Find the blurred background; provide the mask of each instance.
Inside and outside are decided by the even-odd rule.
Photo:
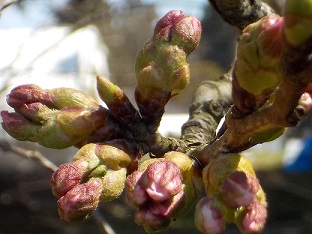
[[[238,35],[235,29],[223,22],[206,0],[74,0],[0,0],[1,13],[0,18],[0,110],[10,110],[5,101],[6,95],[15,86],[28,83],[37,84],[43,88],[72,87],[83,91],[98,99],[95,88],[95,75],[100,74],[108,78],[124,90],[132,101],[136,82],[134,74],[134,65],[136,54],[146,40],[152,36],[153,27],[158,19],[172,9],[181,10],[200,18],[203,28],[202,40],[199,47],[189,57],[191,72],[191,83],[181,94],[171,100],[166,107],[166,113],[161,124],[160,131],[166,136],[170,135],[179,136],[182,124],[188,119],[187,115],[193,92],[200,82],[207,79],[214,79],[229,69],[235,55],[235,49]],[[32,143],[15,141],[0,128],[0,234],[37,233],[103,233],[103,218],[116,233],[144,233],[143,228],[135,225],[133,221],[134,210],[127,205],[124,196],[112,202],[101,204],[93,219],[81,224],[68,224],[58,218],[56,200],[51,193],[49,181],[52,173],[34,161],[11,152],[9,145],[20,148],[25,155],[38,151],[57,165],[70,161],[77,149],[55,150],[47,149]],[[253,161],[262,185],[267,194],[269,206],[269,219],[264,233],[285,233],[289,234],[312,233],[312,160],[311,117],[308,116],[298,127],[289,130],[276,141],[257,146],[243,153]],[[183,219],[173,222],[169,229],[160,233],[199,233],[193,223],[193,211]],[[267,0],[278,12],[282,12],[284,0]],[[225,233],[239,233],[235,227],[230,226]]]

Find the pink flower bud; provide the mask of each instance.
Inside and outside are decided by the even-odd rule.
[[[85,172],[86,172],[88,163],[84,161],[81,160],[74,163],[69,163],[63,164],[59,167],[57,171],[54,172],[51,178],[52,193],[58,198],[65,195],[67,192],[80,183],[82,179]]]
[[[64,148],[78,144],[86,139],[92,133],[103,126],[106,122],[107,117],[109,113],[106,109],[102,107],[90,97],[76,90],[63,88],[48,90],[44,90],[35,85],[23,85],[12,90],[7,99],[8,104],[13,107],[16,113],[9,113],[5,111],[1,112],[1,116],[3,119],[3,124],[4,128],[10,135],[19,140],[25,140],[37,142],[42,145],[49,148]]]
[[[228,207],[232,208],[236,208],[242,206],[247,206],[252,203],[255,198],[256,194],[258,191],[260,186],[257,178],[253,176],[242,171],[236,171],[226,178],[222,185],[220,187],[220,193],[224,201]]]
[[[185,15],[183,11],[174,10],[169,12],[162,18],[157,22],[154,32],[156,36],[157,40],[171,41],[179,46],[183,47],[186,52],[189,53],[197,47],[199,43],[201,35],[201,25],[199,21],[194,17]]]
[[[102,190],[102,184],[100,178],[91,179],[87,182],[82,184],[77,185],[70,190],[63,196],[59,199],[57,203],[59,208],[58,210],[61,218],[68,222],[77,221],[82,221],[88,218],[91,214],[97,207],[99,202],[99,198],[101,194]]]
[[[206,234],[220,234],[224,233],[225,226],[225,222],[221,210],[218,208],[216,200],[212,197],[207,197],[200,199],[196,206],[195,215],[195,224],[198,229],[202,232]]]
[[[166,160],[161,161],[152,163],[147,168],[145,172],[142,176],[143,176],[141,183],[150,197],[154,200],[159,201],[164,201],[177,194],[182,190],[182,177],[180,173],[179,169],[176,164],[170,161]]]
[[[243,216],[240,224],[238,224],[243,232],[247,234],[259,233],[263,230],[267,217],[267,211],[266,207],[257,200],[253,200],[255,201],[243,210]]]

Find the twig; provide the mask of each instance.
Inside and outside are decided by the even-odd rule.
[[[102,227],[104,233],[109,234],[116,234],[115,232],[103,216],[97,209],[93,212],[93,216],[98,224]]]
[[[0,142],[0,149],[1,147],[2,151],[7,152],[9,151],[26,158],[38,161],[41,166],[48,169],[53,172],[57,170],[58,167],[52,162],[39,152],[40,151],[34,150],[28,150],[21,147],[16,146],[11,144],[5,140],[1,139]]]
[[[214,8],[222,17],[225,21],[236,27],[241,30],[251,23],[255,22],[273,11],[268,5],[260,0],[249,1],[245,0],[232,1],[218,0],[208,0]]]
[[[12,4],[13,4],[21,1],[19,0],[1,0],[0,3],[0,12]]]

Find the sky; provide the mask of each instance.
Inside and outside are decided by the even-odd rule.
[[[0,18],[0,29],[24,28],[27,27],[33,28],[41,26],[47,26],[54,23],[52,19],[52,14],[51,9],[58,7],[65,3],[67,0],[34,0],[28,1],[25,5],[25,10],[21,11],[18,6],[12,5],[7,8],[1,13]],[[197,17],[200,19],[203,15],[203,11],[204,7],[208,4],[208,0],[166,0],[168,1],[160,0],[143,0],[144,2],[152,4],[153,2],[156,6],[156,12],[160,18],[166,13],[171,10],[182,10],[186,13]],[[107,0],[112,3],[117,4],[122,0]]]

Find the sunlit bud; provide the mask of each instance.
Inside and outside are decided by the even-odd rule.
[[[97,208],[102,190],[102,184],[100,178],[91,179],[85,183],[77,185],[70,190],[63,196],[59,199],[57,203],[59,208],[58,210],[61,218],[68,222],[77,221],[81,221],[85,220],[90,217],[91,213]]]
[[[181,47],[189,53],[197,47],[199,43],[201,34],[201,26],[199,21],[194,17],[185,15],[183,11],[174,10],[169,12],[162,18],[158,21],[155,27],[154,34],[156,38],[155,40],[168,41],[173,42],[171,43],[176,44]]]
[[[194,219],[196,227],[203,233],[206,234],[220,234],[224,233],[225,227],[225,221],[222,213],[218,206],[219,206],[218,202],[212,197],[207,196],[199,200],[199,201],[196,206]]]
[[[233,71],[233,95],[234,103],[241,111],[246,113],[254,111],[266,102],[270,95],[281,80],[280,65],[280,59],[282,51],[282,31],[284,23],[283,18],[277,15],[271,14],[248,26],[244,29],[237,48],[237,56]]]
[[[232,208],[236,208],[242,206],[247,206],[252,203],[255,198],[260,186],[257,177],[253,176],[242,171],[236,171],[228,176],[220,187],[220,193],[224,202],[228,207]]]
[[[67,192],[80,183],[84,176],[87,170],[87,162],[83,161],[84,160],[80,160],[73,163],[69,163],[63,164],[59,167],[57,171],[54,172],[51,178],[52,193],[58,198],[65,195]]]
[[[135,216],[134,221],[135,219],[136,224],[141,225],[143,226],[146,232],[151,233],[153,232],[162,230],[168,227],[171,221],[170,217],[161,216],[153,214],[146,206],[142,206],[136,213]]]
[[[36,85],[28,84],[30,85],[24,85],[18,86],[11,90],[10,94],[8,94],[7,98],[7,102],[12,108],[17,109],[21,107],[25,104],[34,103],[41,103],[47,106],[52,109],[61,109],[68,106],[71,106],[87,108],[97,108],[99,104],[95,100],[89,96],[80,91],[74,89],[68,88],[58,88],[49,90],[45,90]]]
[[[265,206],[257,200],[253,200],[255,201],[247,207],[243,207],[238,210],[237,213],[237,220],[236,222],[238,226],[242,231],[244,233],[248,234],[261,233],[264,227],[267,217],[267,210]]]
[[[162,161],[151,163],[147,168],[141,179],[141,183],[150,197],[156,201],[164,201],[177,194],[182,190],[182,177],[180,173],[179,168],[174,163],[167,160],[162,160]]]
[[[7,99],[9,105],[14,108],[16,113],[10,113],[6,111],[1,111],[1,116],[3,120],[2,126],[10,135],[18,140],[25,141],[33,141],[50,148],[65,148],[79,143],[85,139],[93,132],[104,125],[108,112],[107,110],[97,104],[94,100],[78,91],[71,89],[66,89],[42,90],[37,86],[29,85],[20,86],[12,90]]]
[[[193,206],[194,202],[198,199],[201,194],[203,187],[202,179],[199,172],[199,168],[197,164],[187,155],[183,153],[175,151],[172,151],[165,154],[164,157],[167,160],[174,162],[178,167],[183,178],[183,190],[185,195],[183,204],[179,208],[176,213],[176,216],[179,217],[186,215]]]
[[[252,164],[249,159],[239,154],[235,153],[231,153],[225,154],[220,155],[215,159],[210,162],[203,170],[203,178],[207,194],[212,194],[216,192],[219,193],[220,187],[223,183],[233,172],[237,171],[241,171],[252,176],[255,176],[255,173],[252,167]]]
[[[187,63],[187,57],[198,45],[201,33],[201,26],[198,20],[191,16],[187,16],[181,11],[171,11],[156,23],[153,37],[143,47],[138,54],[135,67],[137,82],[136,92],[135,94],[139,109],[144,121],[148,123],[157,125],[150,130],[153,131],[157,128],[161,117],[164,111],[163,108],[171,97],[177,94],[186,87],[189,82],[189,67]]]
[[[312,34],[312,0],[302,0],[298,1],[294,0],[287,0],[285,6],[285,11],[284,15],[285,21],[285,27],[284,32],[286,41],[293,46],[297,47],[304,43],[311,38]]]
[[[119,170],[108,170],[106,174],[102,177],[102,186],[103,184],[102,192],[100,198],[101,201],[110,201],[120,196],[124,189],[127,171],[126,168],[123,168]]]
[[[107,79],[101,76],[97,76],[97,86],[98,92],[101,98],[106,104],[108,107],[110,111],[114,116],[122,121],[127,124],[132,124],[139,123],[141,120],[139,114],[130,101],[124,92],[117,86]]]

